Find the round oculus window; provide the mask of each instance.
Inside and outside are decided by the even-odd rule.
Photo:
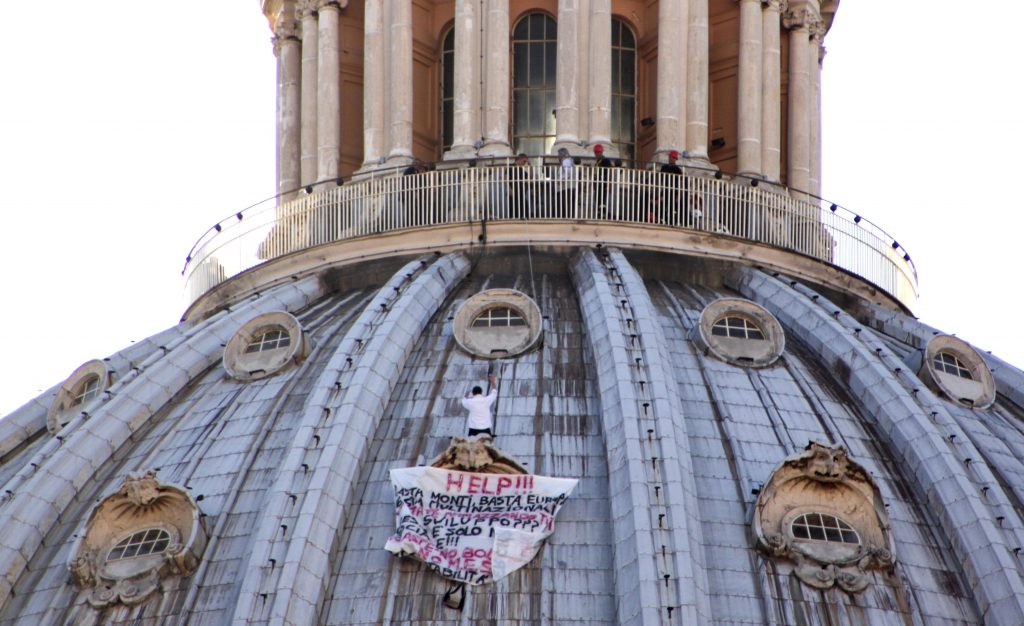
[[[498,358],[516,356],[536,346],[541,336],[542,320],[539,308],[533,300],[521,292],[510,289],[491,289],[479,293],[466,300],[459,308],[453,320],[453,333],[458,344],[466,352],[486,358]]]
[[[988,367],[980,355],[967,343],[955,337],[947,335],[937,335],[930,340],[925,350],[924,360],[920,374],[922,379],[931,387],[947,398],[962,405],[978,409],[988,408],[995,401],[995,382]]]
[[[111,374],[105,362],[100,360],[91,360],[80,366],[68,377],[58,390],[55,398],[48,411],[47,418],[47,428],[52,433],[56,433],[80,412],[87,411],[97,402],[101,395],[109,386],[111,379]]]
[[[260,315],[246,322],[226,345],[224,353],[224,365],[229,375],[236,379],[246,381],[259,379],[278,373],[293,364],[300,362],[309,352],[300,324],[296,318],[287,312],[278,311]]]
[[[750,301],[737,298],[722,298],[709,303],[702,313],[695,335],[697,342],[705,351],[730,364],[753,367],[764,367],[772,364],[783,352],[785,345],[785,337],[781,326],[775,317],[764,308]]]

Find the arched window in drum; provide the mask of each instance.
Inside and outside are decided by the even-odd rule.
[[[546,14],[534,12],[522,17],[515,25],[512,36],[513,53],[512,78],[513,150],[531,155],[547,154],[554,142],[555,136],[555,88],[557,45],[557,28],[555,20]]]
[[[625,160],[632,162],[636,159],[636,38],[629,25],[622,18],[612,17],[611,60],[612,64],[611,73],[611,125],[612,141],[618,149],[619,155]]]
[[[454,28],[449,28],[443,38],[440,62],[441,87],[440,91],[441,95],[440,111],[441,115],[441,132],[442,154],[451,148],[453,142],[454,106]]]

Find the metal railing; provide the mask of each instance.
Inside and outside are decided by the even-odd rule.
[[[293,200],[270,199],[240,212],[211,228],[195,245],[184,266],[189,303],[232,276],[267,261],[322,244],[423,227],[476,222],[581,221],[671,227],[730,236],[794,252],[835,265],[876,285],[907,306],[917,297],[917,273],[909,256],[895,240],[869,221],[836,205],[798,198],[804,194],[771,188],[752,180],[688,170],[682,175],[646,169],[601,168],[587,164],[570,167],[518,165],[503,161],[496,165],[461,167],[402,175],[376,176],[313,192],[299,191]]]

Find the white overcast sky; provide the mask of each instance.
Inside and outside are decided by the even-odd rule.
[[[207,2],[187,10],[166,3],[109,0],[100,7],[77,0],[49,0],[43,13],[7,29],[0,42],[4,86],[0,100],[0,265],[3,281],[0,309],[0,416],[62,380],[82,362],[105,356],[176,323],[184,309],[181,267],[192,242],[216,221],[274,193],[275,65],[268,28],[255,0]],[[917,262],[922,296],[914,312],[924,320],[1020,366],[1024,364],[1024,330],[1008,321],[1021,302],[1015,272],[1024,224],[1024,204],[1017,177],[1021,176],[1024,129],[1021,112],[1020,43],[1024,2],[997,0],[981,22],[952,2],[912,3],[887,0],[844,0],[827,43],[823,75],[824,195],[881,225],[901,242]]]

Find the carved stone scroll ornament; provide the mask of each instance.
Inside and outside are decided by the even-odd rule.
[[[118,603],[131,606],[142,602],[161,586],[161,581],[172,576],[186,576],[194,572],[206,543],[206,534],[202,527],[198,505],[184,489],[158,481],[153,470],[138,474],[129,473],[119,489],[98,504],[77,536],[68,565],[72,580],[79,589],[87,592],[87,603],[98,610]],[[130,553],[120,546],[138,536]],[[148,540],[144,540],[146,531],[150,533]]]
[[[455,469],[464,471],[497,474],[526,474],[530,473],[520,463],[494,446],[492,438],[485,433],[471,438],[453,437],[450,446],[431,462],[431,467],[446,469]]]
[[[810,442],[804,452],[787,458],[773,473],[759,495],[755,510],[754,527],[758,547],[766,556],[791,562],[794,574],[804,583],[816,589],[826,589],[836,586],[847,592],[858,593],[870,584],[872,571],[891,571],[895,565],[889,521],[877,485],[868,472],[850,459],[843,447]],[[798,536],[794,531],[794,521],[807,519],[808,515],[823,519],[835,519],[848,526],[850,532],[844,533],[845,539]]]

